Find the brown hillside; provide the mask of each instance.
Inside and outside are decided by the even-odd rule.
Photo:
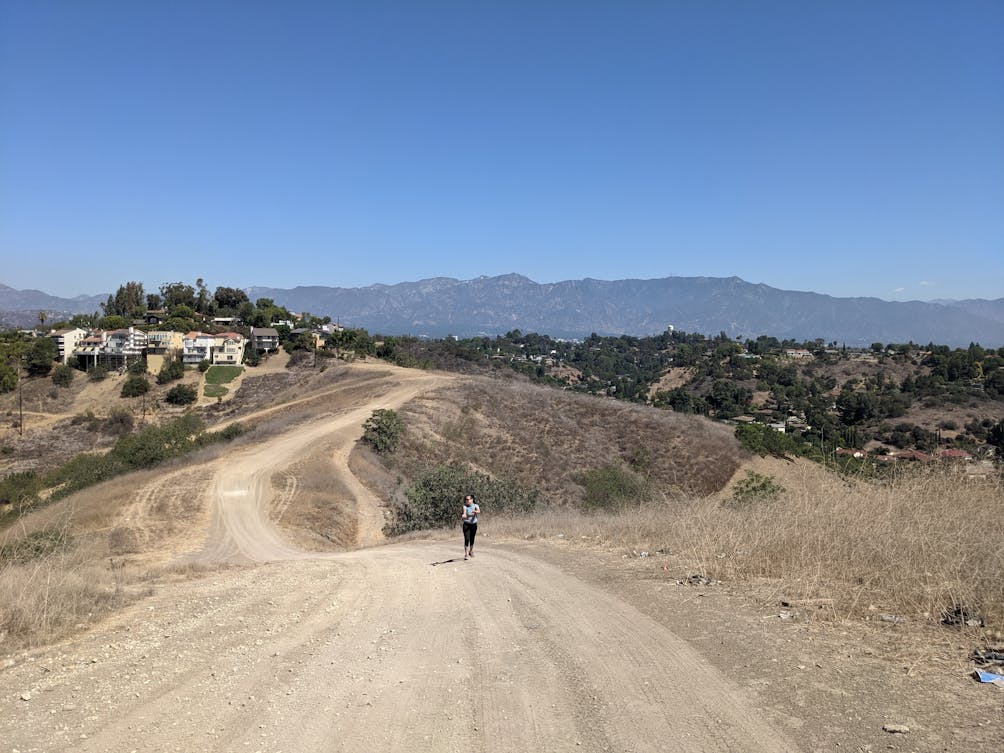
[[[404,407],[400,413],[408,428],[394,461],[406,472],[423,465],[443,463],[467,463],[492,475],[505,477],[540,491],[546,501],[553,503],[578,503],[583,490],[574,480],[578,473],[611,465],[631,468],[649,478],[660,496],[668,498],[683,494],[703,496],[725,487],[744,456],[729,427],[698,417],[657,410],[649,407],[582,395],[512,380],[473,377],[461,379]]]

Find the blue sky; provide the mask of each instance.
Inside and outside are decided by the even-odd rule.
[[[621,0],[307,2],[303,0],[0,2],[0,283],[67,296],[107,292],[125,280],[141,280],[151,291],[164,282],[204,278],[209,287],[313,284],[351,287],[443,276],[465,279],[517,271],[541,283],[588,277],[603,279],[733,275],[781,288],[893,300],[1004,297],[1004,2]]]

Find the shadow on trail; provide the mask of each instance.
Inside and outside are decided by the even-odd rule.
[[[436,566],[444,564],[449,564],[451,563],[463,561],[463,558],[457,557],[441,561],[429,563],[433,566]]]

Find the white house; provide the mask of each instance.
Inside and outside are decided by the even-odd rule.
[[[204,360],[212,360],[212,354],[215,343],[215,336],[197,331],[192,331],[184,335],[182,348],[183,358],[183,362],[187,365],[197,364]]]
[[[110,331],[104,350],[106,354],[111,357],[127,359],[142,357],[147,346],[147,333],[129,326],[129,328]]]
[[[95,368],[98,364],[98,359],[103,355],[105,345],[108,339],[108,333],[102,330],[94,330],[79,340],[72,353],[85,368],[89,365]]]
[[[54,340],[57,347],[58,355],[58,360],[65,365],[80,343],[87,335],[86,331],[80,328],[71,328],[73,329],[53,330],[48,336]]]

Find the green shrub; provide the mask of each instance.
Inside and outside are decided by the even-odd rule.
[[[785,457],[789,455],[798,456],[802,451],[802,445],[790,435],[778,431],[760,423],[738,425],[734,434],[744,448],[762,456],[769,454],[778,457]]]
[[[17,370],[5,363],[0,363],[0,394],[10,392],[16,389],[18,382],[18,375]]]
[[[72,383],[74,376],[74,369],[67,365],[60,364],[55,367],[51,378],[54,385],[61,387],[69,387]]]
[[[25,505],[31,505],[36,501],[38,494],[42,487],[42,480],[32,471],[11,473],[0,481],[0,503],[13,505],[14,511]]]
[[[391,409],[378,409],[373,411],[371,416],[364,424],[364,433],[362,439],[367,443],[377,452],[382,454],[393,452],[396,448],[405,429],[403,422],[395,411]]]
[[[638,473],[626,468],[609,465],[579,474],[574,480],[584,488],[584,507],[593,510],[604,510],[617,509],[639,504],[650,499],[651,495],[648,483]]]
[[[8,543],[0,544],[0,565],[9,564],[20,564],[43,557],[66,547],[70,541],[70,536],[65,530],[57,529],[47,529],[31,533],[21,539],[16,539]]]
[[[166,361],[161,368],[156,378],[157,384],[162,385],[175,380],[181,379],[184,375],[184,363],[179,359],[171,359],[170,361]]]
[[[473,495],[483,511],[490,515],[526,513],[537,507],[539,495],[536,490],[524,488],[514,482],[502,479],[495,479],[461,465],[439,465],[423,471],[405,491],[406,501],[396,504],[392,521],[385,527],[389,535],[453,525],[459,522],[462,502],[467,493]]]
[[[97,382],[104,380],[107,376],[108,372],[107,368],[101,365],[96,365],[87,370],[89,380]]]
[[[737,481],[733,488],[732,497],[724,503],[726,506],[738,508],[747,507],[754,504],[774,502],[786,490],[771,476],[765,476],[747,469],[745,478]]]
[[[191,385],[179,384],[171,388],[166,394],[164,400],[170,404],[179,405],[188,405],[194,403],[198,398],[197,389]]]
[[[123,384],[120,395],[126,398],[140,396],[147,393],[150,388],[149,382],[144,375],[131,374]]]
[[[204,373],[208,371],[211,365],[211,363],[208,359],[204,359],[199,362],[198,366],[198,370],[202,373]]]
[[[128,410],[121,408],[114,408],[110,412],[102,427],[105,433],[122,436],[132,431],[134,424],[134,420],[132,415]]]
[[[48,499],[54,501],[82,489],[134,470],[154,467],[167,459],[179,456],[216,442],[232,440],[244,433],[244,428],[236,423],[219,432],[205,432],[200,418],[192,413],[158,426],[147,426],[140,431],[120,438],[108,454],[81,453],[38,480],[37,489],[53,489]],[[38,501],[36,496],[29,504]]]

